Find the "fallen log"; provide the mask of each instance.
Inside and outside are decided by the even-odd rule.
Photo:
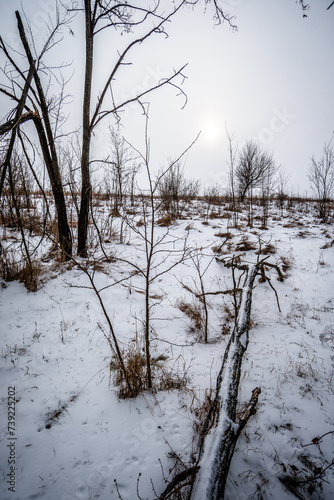
[[[258,274],[264,275],[265,259],[253,265],[236,266],[235,262],[222,262],[229,267],[234,266],[246,272],[246,277],[241,292],[241,296],[236,323],[224,355],[222,366],[217,378],[216,394],[204,425],[204,431],[199,444],[199,469],[192,487],[190,495],[191,500],[224,500],[224,491],[231,461],[237,440],[251,415],[255,413],[256,406],[261,389],[255,388],[246,410],[237,423],[236,412],[238,397],[238,393],[243,355],[247,348],[249,337],[249,328],[254,280]]]

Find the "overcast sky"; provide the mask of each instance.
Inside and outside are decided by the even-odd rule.
[[[240,149],[247,139],[255,139],[266,149],[272,151],[278,164],[282,164],[291,176],[290,183],[294,191],[302,194],[309,189],[307,174],[310,155],[321,156],[324,143],[332,139],[334,130],[333,61],[334,37],[334,6],[328,11],[329,0],[310,0],[310,8],[305,19],[296,0],[230,0],[220,2],[224,9],[235,16],[238,31],[233,32],[227,23],[214,27],[210,5],[205,14],[203,4],[179,13],[168,27],[169,39],[157,35],[137,49],[128,58],[134,65],[123,68],[115,88],[119,95],[130,97],[137,90],[146,88],[187,63],[183,88],[188,97],[187,106],[181,111],[184,100],[173,88],[160,90],[151,99],[149,128],[151,139],[153,168],[158,168],[177,155],[191,143],[201,130],[201,137],[186,157],[185,172],[189,176],[201,179],[202,185],[224,182],[226,170],[227,148],[225,128],[234,133]],[[68,90],[74,95],[68,127],[80,125],[83,66],[83,20],[79,15],[73,25],[74,36],[66,34],[63,44],[54,52],[56,61],[73,61],[74,76]],[[100,77],[112,64],[114,51],[123,45],[125,39],[115,34],[97,44],[98,54],[95,73]],[[16,43],[15,9],[22,10],[21,2],[0,0],[1,10],[0,28],[3,39]],[[22,4],[32,22],[32,28],[39,36],[43,36],[43,20],[54,4],[53,0],[23,0]],[[144,120],[136,106],[124,112],[123,132],[137,147],[142,147]],[[108,141],[105,124],[96,134],[94,140],[94,153],[97,157]]]

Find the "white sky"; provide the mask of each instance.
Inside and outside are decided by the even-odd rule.
[[[231,0],[220,2],[227,12],[235,15],[238,31],[233,33],[227,24],[214,28],[210,6],[204,15],[204,5],[197,6],[195,10],[187,9],[177,15],[168,28],[169,39],[157,35],[135,50],[129,60],[135,64],[123,68],[116,86],[118,95],[131,96],[136,90],[144,88],[189,62],[185,72],[187,79],[183,87],[188,96],[188,105],[181,111],[183,101],[172,88],[160,91],[151,99],[150,126],[153,168],[158,168],[185,149],[201,130],[201,138],[187,155],[185,170],[188,176],[200,178],[203,185],[224,181],[227,155],[225,125],[234,133],[240,146],[248,139],[255,139],[272,152],[278,164],[282,164],[291,176],[290,183],[294,191],[303,194],[309,187],[307,172],[310,155],[321,155],[324,143],[332,140],[334,128],[334,110],[333,87],[334,7],[328,11],[329,0],[311,0],[307,19],[303,17],[299,5],[293,0]],[[78,17],[72,28],[76,36],[66,36],[64,42],[54,53],[57,63],[61,60],[73,61],[75,73],[69,91],[74,95],[69,126],[79,126],[82,90],[83,60],[82,18]],[[112,65],[114,51],[126,42],[126,38],[115,34],[97,44],[98,54],[96,73],[99,77]],[[23,0],[22,4],[32,22],[33,30],[43,37],[43,19],[54,4],[54,0]],[[0,28],[3,39],[15,40],[15,9],[23,10],[19,1],[0,0],[1,12]],[[125,113],[123,133],[137,146],[142,146],[144,120],[137,108],[132,107]],[[105,124],[94,138],[94,153],[98,157],[108,141]],[[162,6],[170,2],[162,0]]]

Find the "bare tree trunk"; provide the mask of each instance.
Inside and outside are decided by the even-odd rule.
[[[34,69],[33,76],[37,90],[39,99],[39,103],[42,113],[42,120],[37,113],[34,113],[34,121],[39,137],[44,159],[46,164],[49,175],[55,202],[58,220],[58,230],[60,246],[65,260],[69,260],[72,254],[72,239],[70,229],[68,224],[66,204],[63,189],[55,144],[49,115],[49,111],[42,85],[37,71],[35,67],[34,61],[26,36],[23,24],[19,12],[17,10],[16,15],[20,37],[25,50],[26,55],[30,65]]]
[[[145,352],[146,356],[147,376],[147,385],[148,389],[152,389],[152,374],[151,365],[150,344],[150,299],[149,295],[150,291],[150,273],[149,275],[150,267],[150,262],[148,262],[145,291]]]
[[[86,48],[85,76],[84,89],[83,112],[83,128],[82,145],[81,168],[82,179],[81,196],[81,201],[78,225],[78,256],[87,257],[87,236],[89,215],[89,211],[91,196],[91,187],[89,161],[90,161],[90,141],[91,137],[90,114],[91,96],[93,65],[93,42],[94,36],[93,32],[94,28],[92,20],[91,4],[91,0],[85,0],[85,8]]]
[[[36,113],[34,120],[35,127],[38,134],[43,156],[47,169],[50,181],[54,199],[57,213],[59,243],[65,260],[70,260],[72,253],[72,239],[67,217],[67,210],[60,174],[59,167],[54,170],[54,163],[52,160],[48,146],[48,142],[45,133],[42,121],[38,114]]]

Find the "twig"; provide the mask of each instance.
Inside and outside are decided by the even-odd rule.
[[[334,431],[328,431],[328,432],[319,437],[314,437],[316,438],[312,439],[312,442],[301,446],[303,447],[307,447],[313,445],[317,445],[321,443],[322,442],[322,438],[330,434],[333,434],[334,432]]]
[[[118,496],[120,500],[124,500],[119,491],[118,484],[117,485],[117,481],[118,480],[114,479],[114,483],[116,488],[116,490],[118,494]]]

